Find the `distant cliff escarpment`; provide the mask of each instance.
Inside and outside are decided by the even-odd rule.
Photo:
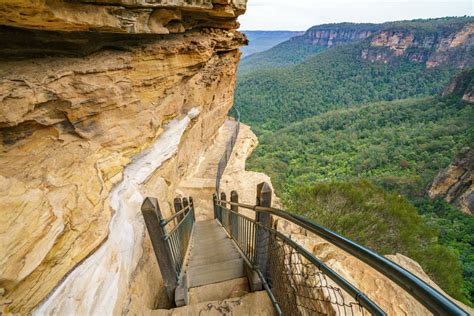
[[[349,46],[355,59],[375,63],[399,63],[410,62],[420,64],[428,68],[443,66],[450,68],[465,69],[474,65],[474,18],[470,17],[449,18],[390,22],[381,24],[359,23],[341,23],[317,25],[310,28],[302,35],[293,37],[286,41],[266,51],[255,54],[243,60],[239,67],[239,71],[243,74],[260,69],[277,68],[300,63],[328,49],[336,49],[342,46]]]
[[[339,23],[337,24],[327,24],[314,26],[307,30],[305,34],[301,36],[298,40],[311,45],[326,47],[332,47],[366,39],[381,29],[383,25],[377,24],[371,24]]]
[[[456,22],[443,21],[436,23],[423,22],[425,23],[412,22],[392,24],[382,30],[371,37],[367,47],[362,50],[361,58],[374,62],[379,61],[387,63],[402,58],[413,62],[424,63],[429,68],[445,65],[453,66],[459,68],[466,68],[473,65],[474,61],[474,21],[462,19]]]

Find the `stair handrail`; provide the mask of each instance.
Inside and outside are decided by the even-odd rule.
[[[153,197],[146,197],[141,207],[141,210],[153,248],[161,273],[168,298],[173,302],[175,301],[175,291],[178,286],[181,285],[187,256],[190,246],[190,242],[194,227],[195,217],[194,203],[192,197],[186,198],[178,197],[174,199],[174,203],[175,213],[168,218],[164,218],[157,199]],[[174,222],[174,226],[170,225]]]
[[[355,242],[329,229],[315,223],[299,215],[293,214],[287,211],[269,206],[252,205],[229,201],[222,199],[218,195],[214,197],[216,206],[221,208],[227,206],[247,209],[260,213],[267,213],[284,219],[324,239],[370,266],[397,284],[435,315],[470,315],[445,296],[415,275],[397,264],[374,251]]]
[[[182,210],[167,218],[164,218],[160,219],[160,224],[163,228],[164,227],[178,217],[182,215],[184,215],[185,212],[191,208],[191,204],[183,208]]]
[[[219,161],[216,174],[216,191],[219,195],[220,189],[220,184],[221,178],[226,168],[237,139],[240,129],[240,113],[236,107],[232,107],[236,114],[236,121],[237,123],[231,137],[227,143],[226,148],[224,152]]]

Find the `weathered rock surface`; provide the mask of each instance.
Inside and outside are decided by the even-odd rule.
[[[142,34],[146,33],[158,34],[182,33],[187,30],[205,27],[214,27],[230,29],[235,29],[237,26],[236,17],[245,12],[246,0],[116,0],[91,0],[69,1],[59,0],[55,1],[39,0],[1,0],[0,5],[0,25],[46,30],[65,31],[95,31],[121,33]]]
[[[280,230],[284,231],[332,269],[364,293],[375,302],[389,315],[430,315],[431,313],[404,290],[371,267],[325,240],[302,229],[282,219],[278,219],[277,224]],[[251,204],[255,204],[256,185],[264,180],[271,185],[269,177],[264,174],[245,170],[245,161],[257,144],[257,138],[247,126],[243,126],[230,161],[223,178],[221,186],[223,191],[238,190],[240,202]],[[386,256],[391,260],[413,273],[448,297],[427,275],[416,262],[400,254]],[[455,302],[469,313],[474,313],[473,309],[457,301]],[[242,208],[238,210],[248,216],[252,215],[253,211],[247,211]],[[276,200],[274,204],[277,208],[280,203]]]
[[[430,198],[443,198],[448,202],[453,204],[458,207],[464,212],[468,214],[474,214],[474,150],[470,148],[464,148],[447,168],[439,172],[428,190],[428,194]]]
[[[470,69],[462,72],[450,80],[449,82],[443,90],[441,94],[444,97],[449,96],[460,97],[464,101],[470,103],[474,103],[474,69]]]
[[[301,37],[305,43],[310,43],[314,45],[325,47],[331,47],[345,44],[363,40],[369,37],[379,30],[383,26],[380,24],[372,24],[368,23],[364,24],[346,23],[339,23],[337,24],[327,24],[314,26],[307,30],[305,34]]]
[[[400,58],[404,58],[411,61],[425,64],[427,68],[430,68],[446,64],[460,68],[470,68],[474,63],[474,23],[467,23],[460,29],[455,28],[448,30],[442,28],[435,30],[412,32],[411,30],[398,27],[389,28],[381,31],[376,34],[371,38],[369,47],[362,50],[361,57],[372,62],[380,61],[386,63]]]
[[[266,292],[264,291],[257,292],[251,293],[242,297],[225,299],[217,301],[205,302],[173,309],[171,310],[156,310],[145,313],[142,315],[151,316],[178,316],[182,315],[185,316],[214,315],[218,316],[223,315],[267,315],[269,316],[276,315],[271,302]]]
[[[0,24],[9,26],[0,29],[3,38],[12,38],[14,34],[23,34],[9,52],[3,49],[0,64],[0,202],[2,215],[0,219],[0,253],[7,255],[0,257],[0,308],[3,312],[26,314],[43,302],[41,311],[56,314],[113,312],[118,313],[139,313],[144,308],[166,307],[167,302],[159,283],[161,278],[143,229],[144,225],[136,203],[145,195],[158,197],[166,215],[179,181],[189,173],[194,160],[211,142],[232,104],[238,49],[245,41],[242,35],[232,30],[237,16],[245,10],[245,1],[47,1],[0,1]],[[161,158],[157,171],[149,170],[150,164],[135,164],[154,143]],[[111,191],[124,181],[129,181],[130,186],[114,200],[110,200]],[[52,33],[48,31],[100,31],[128,33],[123,35],[92,33]],[[74,273],[78,267],[92,267],[83,273],[88,278],[79,283]],[[139,178],[123,177],[124,166],[129,165],[139,169],[130,171]],[[41,51],[42,44],[53,38],[53,49]],[[184,33],[162,36],[144,36],[136,33]],[[118,233],[110,221],[117,221],[123,217],[124,221]],[[183,122],[173,135],[166,132],[179,122]],[[75,52],[83,40],[91,45]],[[89,261],[101,261],[101,268],[88,275],[98,264]],[[32,48],[27,46],[30,34],[34,36]],[[94,299],[104,295],[108,298],[104,303]],[[10,26],[31,28],[36,30],[15,29]],[[120,246],[103,247],[111,242]],[[122,244],[114,236],[126,239]],[[106,310],[100,304],[110,304]],[[104,289],[112,291],[106,296]]]
[[[272,200],[273,205],[280,206],[280,201],[274,192],[270,177],[264,173],[249,171],[245,170],[246,159],[248,158],[258,144],[258,140],[256,136],[252,131],[249,126],[241,123],[240,130],[231,158],[229,161],[221,180],[221,191],[226,192],[228,196],[229,196],[231,190],[236,190],[239,194],[239,202],[247,204],[255,204],[256,200],[256,188],[259,183],[266,182],[271,186],[273,191]],[[249,211],[247,215],[253,215],[254,211]]]

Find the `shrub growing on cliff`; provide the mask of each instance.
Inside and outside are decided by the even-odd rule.
[[[286,202],[290,210],[312,219],[317,223],[329,228],[341,234],[382,254],[388,254],[401,253],[417,261],[436,283],[452,296],[469,304],[469,300],[460,285],[463,284],[462,270],[459,255],[451,249],[438,243],[438,231],[425,223],[415,207],[405,198],[395,193],[390,193],[364,180],[352,182],[333,182],[299,186],[295,187],[286,198]]]

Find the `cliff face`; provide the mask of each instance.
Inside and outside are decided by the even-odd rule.
[[[464,212],[470,214],[474,214],[474,150],[466,148],[462,151],[461,151],[451,164],[445,169],[439,172],[428,191],[429,198],[443,198],[448,202],[453,204],[458,207]]]
[[[470,69],[462,72],[458,75],[451,79],[450,81],[443,90],[441,94],[443,96],[451,96],[460,97],[464,101],[470,103],[474,103],[474,69]]]
[[[302,37],[304,43],[311,44],[316,46],[327,47],[327,48],[340,45],[363,40],[371,36],[381,28],[381,25],[373,24],[363,24],[341,23],[332,25],[328,24],[311,27]]]
[[[139,209],[143,196],[149,195],[158,197],[165,213],[170,215],[170,205],[180,179],[186,177],[195,158],[208,146],[232,105],[236,66],[240,55],[237,49],[246,39],[234,30],[236,18],[245,8],[245,1],[112,1],[0,1],[0,37],[12,40],[1,49],[0,70],[0,204],[3,208],[0,223],[0,252],[7,255],[0,258],[0,305],[3,312],[26,313],[35,309],[39,313],[125,313],[166,306],[165,296],[159,284],[160,276],[147,239]],[[165,35],[145,35],[140,33],[169,34]],[[101,31],[124,33],[113,34]]]
[[[0,24],[10,26],[34,29],[64,31],[94,31],[135,34],[141,34],[145,33],[158,34],[183,33],[187,30],[205,27],[212,27],[228,29],[236,29],[236,17],[245,11],[246,0],[81,0],[72,2],[64,1],[27,0],[23,1],[9,0],[3,0],[0,4]]]
[[[361,57],[372,62],[379,61],[387,63],[388,62],[394,61],[398,58],[403,58],[413,62],[424,63],[429,68],[447,64],[459,68],[468,68],[474,64],[474,23],[467,23],[461,27],[455,27],[448,29],[431,30],[427,31],[420,29],[416,31],[412,31],[407,28],[394,27],[383,30],[374,35],[371,39],[368,47],[362,50]]]
[[[442,198],[459,208],[464,212],[468,214],[474,214],[474,149],[466,147],[456,156],[451,164],[439,172],[428,189],[428,196],[433,199],[438,198]],[[444,97],[452,97],[459,98],[463,101],[469,103],[474,104],[474,69],[470,69],[462,72],[451,80],[440,95]]]

